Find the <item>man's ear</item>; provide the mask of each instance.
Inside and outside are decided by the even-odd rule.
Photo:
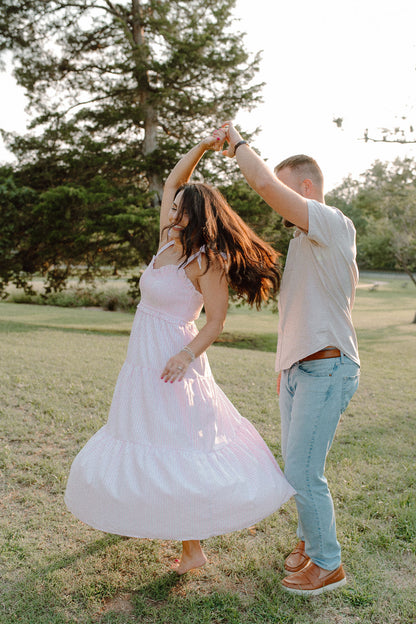
[[[309,198],[313,192],[313,182],[309,179],[304,179],[302,182],[302,189],[303,193],[302,194],[305,198]]]

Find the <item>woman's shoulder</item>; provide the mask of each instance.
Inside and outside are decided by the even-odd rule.
[[[224,254],[219,255],[212,252],[210,253],[204,244],[199,250],[192,254],[187,263],[187,267],[190,269],[192,268],[195,274],[203,275],[209,272],[225,272],[225,265],[226,255]]]

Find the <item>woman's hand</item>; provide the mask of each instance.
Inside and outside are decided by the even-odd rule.
[[[223,147],[224,142],[226,139],[226,128],[221,128],[213,131],[211,135],[205,138],[201,141],[201,145],[208,150],[220,151]]]
[[[169,382],[169,380],[172,384],[175,380],[180,381],[182,380],[188,367],[192,360],[191,356],[185,351],[181,351],[175,355],[168,360],[161,375],[161,379],[164,379],[165,383]]]

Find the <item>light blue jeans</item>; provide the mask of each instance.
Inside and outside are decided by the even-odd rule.
[[[341,548],[336,536],[336,526],[333,502],[324,473],[326,458],[331,446],[340,417],[358,387],[360,370],[358,365],[342,353],[340,357],[309,361],[294,364],[290,369],[282,371],[279,403],[281,415],[282,441],[282,452],[285,463],[285,476],[297,492],[295,497],[298,513],[298,538],[305,541],[305,551],[315,564],[327,570],[335,570],[341,563]]]

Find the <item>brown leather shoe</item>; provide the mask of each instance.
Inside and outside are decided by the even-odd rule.
[[[297,572],[301,570],[310,563],[310,558],[305,552],[305,542],[300,540],[295,548],[286,559],[284,564],[284,568],[287,573],[293,573]]]
[[[341,564],[336,570],[330,571],[323,569],[312,562],[302,570],[287,577],[282,580],[283,589],[289,592],[300,595],[318,595],[325,591],[333,590],[346,584],[346,575]]]

